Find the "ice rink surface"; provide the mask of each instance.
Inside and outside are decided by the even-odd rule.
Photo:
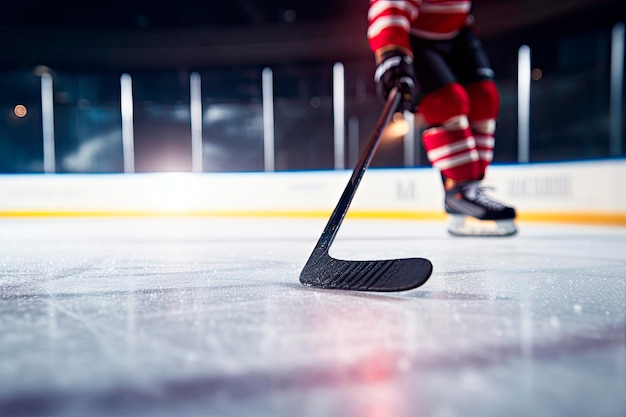
[[[433,276],[422,288],[402,293],[357,293],[313,289],[299,285],[298,276],[325,224],[325,220],[277,219],[145,218],[0,218],[0,416],[136,416],[355,417],[626,416],[626,228],[522,223],[519,235],[511,238],[455,238],[447,235],[443,222],[345,220],[330,254],[344,259],[429,258],[434,264]]]

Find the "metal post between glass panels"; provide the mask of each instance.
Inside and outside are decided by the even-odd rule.
[[[529,162],[530,158],[530,96],[531,74],[531,51],[529,46],[525,45],[518,50],[518,162],[523,163]]]
[[[623,110],[624,65],[625,33],[624,23],[618,23],[613,27],[612,34],[611,61],[610,108],[610,156],[622,156],[623,150],[623,122],[622,118]]]
[[[42,111],[43,151],[44,173],[56,173],[55,154],[54,120],[54,102],[53,79],[50,73],[44,72],[41,76],[41,89]]]
[[[349,143],[348,141],[349,149],[349,163],[351,167],[357,164],[359,157],[359,119],[355,116],[351,116],[348,121],[348,133]]]
[[[262,100],[263,122],[264,157],[264,170],[267,172],[271,172],[275,170],[274,127],[274,112],[273,71],[269,68],[265,68],[262,72]]]
[[[191,120],[192,162],[192,172],[203,172],[203,158],[202,135],[202,111],[201,88],[201,78],[199,74],[195,72],[190,74],[190,112]]]
[[[121,87],[121,104],[122,126],[122,141],[123,149],[124,171],[126,173],[132,173],[135,171],[134,160],[134,135],[133,106],[132,79],[130,75],[125,73],[121,77],[120,81]]]
[[[344,169],[345,165],[345,76],[344,65],[341,63],[335,63],[333,67],[333,105],[334,127],[334,150],[335,156],[334,161],[335,169],[338,170]]]

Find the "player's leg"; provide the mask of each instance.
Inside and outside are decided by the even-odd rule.
[[[420,112],[431,127],[424,132],[422,138],[429,159],[434,166],[440,170],[444,179],[445,197],[445,208],[449,218],[448,231],[455,235],[509,235],[515,233],[516,229],[512,221],[515,217],[515,210],[488,197],[480,185],[480,181],[484,176],[486,164],[480,152],[485,152],[484,148],[479,147],[468,120],[470,98],[466,90],[457,83],[450,83],[423,98],[420,104]]]
[[[459,83],[448,62],[452,44],[448,41],[435,41],[413,38],[412,43],[416,76],[421,89],[418,106],[418,111],[423,117],[428,127],[423,133],[422,140],[430,161],[445,177],[463,181],[479,179],[481,175],[480,164],[474,137],[469,126],[468,116],[470,109],[469,95]]]
[[[469,111],[469,96],[460,84],[451,82],[428,94],[421,99],[419,106],[419,111],[429,127],[423,132],[422,139],[429,159],[433,166],[438,169],[446,179],[457,181],[472,181],[480,179],[482,175],[482,166],[480,162],[475,139],[470,128],[467,115]]]
[[[492,161],[495,144],[495,132],[500,103],[500,97],[498,89],[494,81],[494,73],[491,68],[489,60],[480,40],[471,28],[465,28],[453,42],[450,57],[450,64],[453,71],[464,86],[470,98],[470,110],[468,118],[472,132],[476,140],[480,158],[485,171]]]
[[[488,198],[479,184],[492,157],[493,147],[489,148],[490,141],[482,141],[484,136],[481,132],[481,145],[477,144],[475,133],[480,133],[479,128],[486,127],[485,132],[492,127],[488,124],[477,123],[473,131],[469,118],[473,115],[470,92],[460,85],[453,70],[455,61],[452,55],[454,42],[438,42],[414,40],[414,50],[417,76],[424,93],[419,104],[419,110],[429,127],[424,132],[422,138],[429,159],[433,165],[441,171],[445,189],[445,209],[449,216],[449,232],[456,235],[507,235],[515,233],[515,227],[512,223],[515,213],[514,209],[507,207]]]
[[[499,110],[500,100],[499,92],[493,78],[494,73],[490,66],[489,60],[480,40],[472,29],[466,27],[452,42],[452,47],[449,61],[451,68],[465,88],[469,96],[470,108],[468,119],[472,133],[475,139],[481,167],[481,180],[485,175],[487,168],[492,162],[496,140],[495,139],[496,122]],[[451,197],[463,195],[463,200],[473,200],[485,207],[484,214],[478,218],[485,221],[478,224],[470,221],[472,216],[452,215],[450,231],[456,234],[480,234],[511,235],[517,231],[514,221],[516,214],[515,209],[499,202],[486,195],[484,189],[478,182],[456,183],[451,182],[448,186],[447,201],[449,207],[458,202]]]

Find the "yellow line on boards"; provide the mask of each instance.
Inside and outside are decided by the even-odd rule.
[[[562,223],[596,224],[605,225],[613,225],[626,226],[626,213],[599,213],[595,212],[581,213],[525,213],[521,212],[518,217],[521,222],[539,222]]]
[[[259,218],[326,218],[330,217],[330,211],[281,210],[255,211],[150,211],[70,211],[13,210],[15,211],[0,211],[0,217],[83,217],[210,217]],[[537,212],[518,212],[518,222],[540,222],[615,225],[626,226],[626,213],[577,212],[561,213]],[[354,219],[407,220],[446,220],[445,212],[427,211],[376,211],[354,210],[348,212],[347,217]]]

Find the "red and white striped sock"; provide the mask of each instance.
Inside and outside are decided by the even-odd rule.
[[[480,160],[483,166],[483,172],[489,165],[493,159],[495,143],[495,127],[496,123],[494,119],[489,119],[471,123],[471,129],[476,141],[476,145]]]
[[[441,171],[445,177],[457,181],[470,181],[479,179],[484,175],[483,165],[480,158],[475,139],[470,128],[466,115],[460,115],[449,119],[440,126],[428,129],[422,134],[422,141],[427,152],[428,157],[433,166]]]

